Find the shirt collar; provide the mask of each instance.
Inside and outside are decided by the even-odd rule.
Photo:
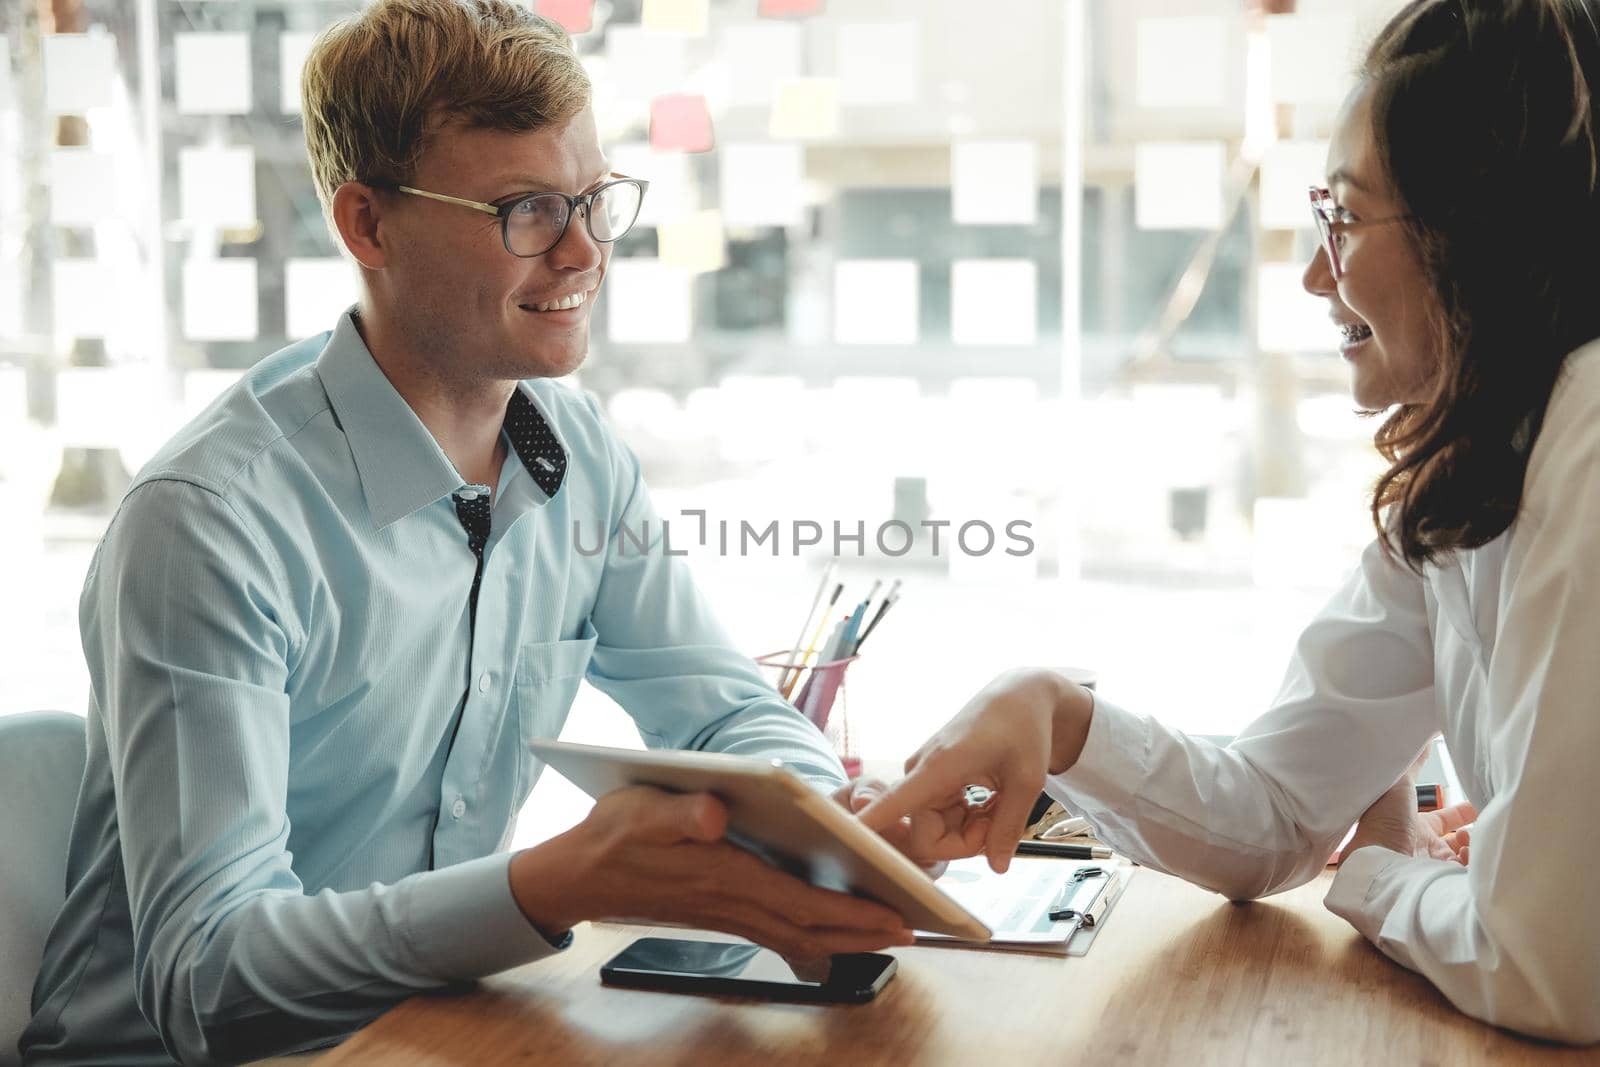
[[[428,430],[378,366],[355,325],[352,311],[344,312],[316,364],[317,371],[350,448],[374,524],[379,530],[456,491],[466,483]],[[516,453],[547,495],[553,497],[564,479],[567,454],[523,384],[519,383],[508,409],[505,430],[511,434]],[[517,441],[539,440],[539,449],[517,445]]]

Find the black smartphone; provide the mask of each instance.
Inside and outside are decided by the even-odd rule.
[[[781,955],[755,945],[648,937],[639,939],[600,968],[602,983],[665,991],[753,997],[762,999],[813,1002],[862,1003],[871,1000],[896,972],[897,962],[893,956],[875,953],[835,954],[825,978],[800,977]]]

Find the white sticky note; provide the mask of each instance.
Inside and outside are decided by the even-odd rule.
[[[1228,54],[1228,22],[1218,15],[1139,18],[1136,27],[1136,104],[1144,108],[1215,108],[1226,103],[1226,66],[1223,60]]]
[[[911,345],[917,342],[919,335],[919,279],[917,262],[913,260],[846,260],[835,263],[834,293],[834,336],[836,343],[864,345]]]
[[[952,264],[951,333],[953,342],[959,345],[1033,345],[1037,335],[1037,265],[1031,260],[995,260],[957,260]]]
[[[638,225],[653,226],[691,214],[698,208],[698,194],[689,155],[681,152],[657,152],[647,143],[632,142],[612,146],[610,153],[612,169],[617,173],[651,182],[642,201]]]
[[[232,228],[250,228],[258,222],[255,189],[255,154],[253,148],[245,146],[207,147],[189,146],[179,150],[180,217],[184,222],[197,227]]]
[[[838,27],[836,42],[836,67],[838,74],[840,102],[847,105],[886,105],[910,103],[917,99],[920,70],[920,38],[919,23],[905,22],[844,24]]]
[[[805,201],[805,168],[803,147],[797,144],[769,143],[725,145],[720,152],[720,198],[724,224],[728,226],[795,226],[803,223]]]
[[[279,35],[280,109],[287,114],[296,114],[302,111],[301,92],[301,78],[305,62],[317,34],[313,32],[290,31]]]
[[[692,334],[692,274],[654,259],[629,257],[612,259],[603,288],[608,310],[607,321],[609,340],[617,344],[679,344],[688,342]]]
[[[52,265],[52,283],[56,337],[61,338],[104,338],[117,310],[115,276],[110,267],[97,259],[56,259]]]
[[[1221,142],[1200,142],[1178,143],[1144,142],[1135,146],[1135,194],[1136,224],[1140,229],[1155,230],[1183,229],[1210,230],[1220,227],[1223,220],[1223,184],[1226,166],[1226,146]]]
[[[1292,352],[1301,351],[1322,352],[1336,350],[1338,343],[1338,332],[1330,320],[1327,301],[1307,293],[1302,284],[1304,265],[1297,263],[1264,264],[1258,269],[1257,324],[1259,348],[1271,352]]]
[[[694,273],[704,273],[723,269],[727,264],[727,240],[720,210],[708,210],[674,221],[662,224],[658,231],[659,258],[664,265]]]
[[[769,136],[776,140],[821,140],[837,135],[839,121],[838,80],[831,78],[804,77],[784,80],[777,85],[768,129]]]
[[[682,89],[688,77],[689,67],[686,36],[633,25],[620,24],[608,26],[605,36],[608,82],[617,95],[625,100],[645,100]]]
[[[1271,81],[1274,102],[1336,104],[1342,101],[1354,84],[1357,60],[1357,25],[1353,15],[1334,13],[1270,15],[1266,20],[1272,72]]]
[[[341,314],[359,299],[359,286],[354,266],[341,257],[323,258],[290,258],[285,263],[286,336],[292,340],[313,336],[335,328]]]
[[[45,108],[52,114],[68,113],[81,114],[89,109],[110,106],[112,102],[117,55],[115,38],[103,33],[85,34],[50,34],[42,36],[45,83]]]
[[[1308,192],[1309,187],[1323,185],[1328,149],[1328,141],[1279,141],[1270,146],[1262,158],[1259,184],[1261,226],[1270,229],[1315,229],[1315,224],[1311,213]]]
[[[953,143],[951,151],[952,214],[955,222],[962,224],[1032,224],[1036,221],[1039,189],[1037,144],[1030,141],[971,141]]]
[[[641,16],[641,24],[650,29],[696,35],[704,34],[707,29],[709,10],[709,0],[644,0]]]
[[[168,406],[168,398],[162,394],[160,381],[148,366],[122,366],[118,367],[71,367],[58,370],[55,385],[56,393],[57,429],[62,444],[74,447],[119,449],[141,436],[138,424]],[[139,417],[129,418],[136,411]]]
[[[247,114],[251,109],[251,61],[248,33],[193,32],[174,34],[176,65],[176,103],[181,114]]]
[[[772,22],[759,24],[729,26],[721,32],[721,54],[728,64],[730,105],[737,107],[769,104],[774,100],[777,83],[800,77],[803,39],[800,23],[791,22]]]
[[[52,150],[49,160],[50,216],[52,223],[65,226],[89,226],[117,217],[114,159],[111,155],[84,148],[73,147]]]
[[[193,340],[238,341],[255,340],[258,335],[257,265],[254,259],[218,259],[188,260],[183,264],[184,336]]]

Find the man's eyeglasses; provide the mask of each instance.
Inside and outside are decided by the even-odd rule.
[[[1374,219],[1357,219],[1335,202],[1328,188],[1312,186],[1309,190],[1312,213],[1322,240],[1335,280],[1342,279],[1344,273],[1340,252],[1347,232],[1354,227],[1382,224],[1409,220],[1415,217],[1409,214],[1400,214]]]
[[[612,174],[612,179],[589,192],[575,196],[553,191],[528,194],[502,204],[479,202],[401,185],[388,186],[403,193],[470,208],[500,218],[503,243],[508,252],[520,258],[531,258],[547,253],[563,239],[573,215],[581,205],[586,226],[592,238],[599,243],[613,242],[625,235],[637,221],[648,181]]]

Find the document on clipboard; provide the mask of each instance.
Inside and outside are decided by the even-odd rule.
[[[1078,863],[1055,859],[1018,856],[1004,876],[993,873],[982,856],[952,862],[938,881],[939,887],[988,925],[994,934],[989,942],[970,942],[942,934],[917,931],[918,942],[1080,956],[1086,954],[1136,868],[1114,861]]]

